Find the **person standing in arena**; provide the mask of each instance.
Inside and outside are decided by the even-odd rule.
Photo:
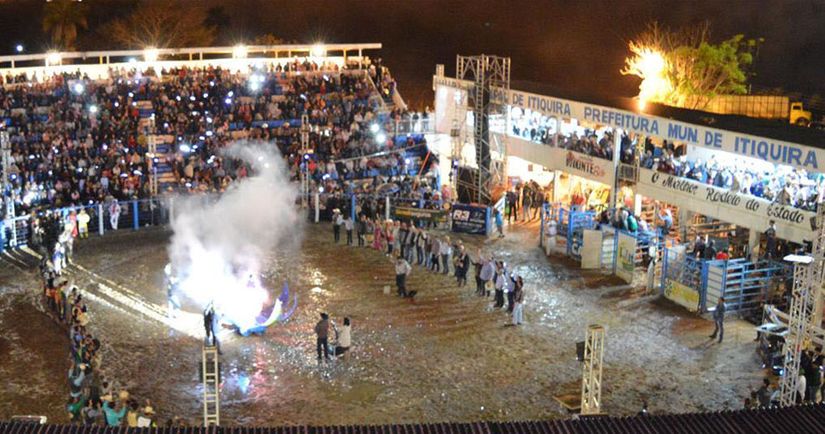
[[[344,223],[340,210],[337,208],[333,210],[332,222],[333,220],[333,227],[334,243],[338,243],[340,239],[340,233],[341,227]]]
[[[523,322],[524,291],[523,286],[523,281],[521,276],[516,276],[514,289],[513,292],[514,307],[512,313],[512,319],[513,325],[521,325]]]
[[[357,230],[358,244],[359,247],[365,247],[365,239],[367,232],[367,226],[368,228],[366,216],[362,214],[359,219],[357,226]]]
[[[218,349],[218,354],[222,354],[219,342],[215,333],[216,314],[212,302],[207,307],[203,314],[205,334],[205,346],[214,346]]]
[[[709,336],[711,340],[715,339],[718,333],[719,337],[718,342],[721,343],[723,339],[724,329],[725,305],[725,301],[724,297],[719,297],[719,300],[715,309],[713,313],[713,317],[715,325],[715,328],[713,334]]]
[[[348,215],[344,221],[343,224],[346,232],[347,240],[347,245],[350,246],[353,244],[353,233],[354,223],[351,217],[351,216]]]
[[[119,218],[122,210],[118,200],[113,198],[111,202],[109,207],[110,219],[110,225],[113,230],[118,230]]]
[[[83,239],[88,237],[88,225],[90,221],[90,215],[86,212],[85,208],[82,208],[77,216],[77,220],[79,237]]]
[[[323,356],[323,360],[329,361],[329,355],[328,341],[329,331],[329,317],[327,313],[320,313],[321,318],[316,325],[314,329],[316,336],[316,344],[317,358],[318,362],[322,362],[322,354]]]
[[[406,281],[407,277],[411,271],[411,267],[407,261],[403,257],[399,256],[396,258],[395,267],[396,283],[398,295],[405,297],[411,296],[406,289]]]

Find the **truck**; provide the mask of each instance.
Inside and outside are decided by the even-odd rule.
[[[812,120],[812,113],[804,109],[802,102],[792,101],[786,96],[764,95],[721,95],[712,98],[706,104],[702,104],[698,99],[688,98],[684,107],[695,107],[700,110],[712,113],[738,115],[756,118],[786,120],[791,124],[808,127]]]

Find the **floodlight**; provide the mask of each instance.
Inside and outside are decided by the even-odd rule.
[[[239,45],[234,46],[232,56],[233,54],[233,58],[240,59],[249,57],[248,56],[248,48],[247,46],[242,44],[237,44]]]
[[[155,62],[158,60],[159,56],[159,51],[157,48],[151,47],[147,47],[143,52],[144,61],[149,62]]]

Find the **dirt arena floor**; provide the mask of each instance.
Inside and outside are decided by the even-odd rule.
[[[394,270],[390,258],[374,250],[333,244],[330,225],[305,225],[301,251],[271,253],[269,287],[279,290],[286,279],[299,300],[297,312],[287,323],[271,326],[264,336],[244,338],[223,330],[221,417],[223,425],[340,424],[563,418],[567,413],[553,396],[566,392],[579,393],[582,366],[575,358],[575,343],[584,339],[586,324],[599,323],[607,328],[602,410],[612,415],[634,415],[646,400],[652,413],[737,409],[750,390],[757,387],[763,375],[755,349],[753,327],[733,318],[726,322],[726,340],[720,345],[707,339],[714,325],[664,300],[634,302],[618,281],[596,272],[584,272],[567,259],[546,256],[536,247],[536,225],[508,227],[508,236],[502,240],[461,237],[472,253],[480,246],[509,263],[525,279],[525,325],[513,328],[506,313],[493,309],[491,299],[476,297],[473,285],[457,289],[454,279],[414,267],[407,286],[420,292],[414,302],[383,293],[384,285],[394,285]],[[150,398],[161,420],[177,416],[200,424],[202,411],[199,366],[201,359],[202,323],[197,311],[169,321],[163,276],[169,232],[158,228],[122,232],[78,242],[69,277],[86,293],[92,332],[102,340],[105,374],[140,399]],[[39,299],[34,256],[19,251],[0,260],[0,374],[5,384],[0,390],[0,419],[20,414],[44,414],[54,421],[65,421],[66,373],[69,366],[66,333],[44,311]],[[316,361],[313,327],[321,311],[329,312],[338,323],[344,315],[352,317],[353,349],[349,359],[320,365]]]

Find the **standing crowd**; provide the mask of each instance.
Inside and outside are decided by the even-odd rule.
[[[156,426],[154,409],[148,399],[141,403],[130,395],[126,389],[118,386],[116,380],[105,373],[106,369],[101,360],[101,342],[88,330],[89,320],[88,308],[79,288],[63,277],[64,273],[60,267],[56,267],[44,256],[39,264],[43,284],[42,292],[47,309],[59,323],[66,326],[69,334],[71,367],[68,371],[69,396],[65,407],[71,422],[86,425],[141,427]]]
[[[393,259],[397,295],[403,298],[413,298],[419,293],[418,289],[408,289],[407,281],[414,265],[431,272],[454,277],[458,288],[466,286],[471,266],[473,267],[476,286],[475,294],[480,297],[489,297],[493,294],[493,308],[504,309],[510,314],[512,325],[521,325],[523,321],[524,287],[523,278],[512,270],[506,263],[479,249],[473,260],[460,239],[453,240],[449,235],[439,235],[434,230],[437,224],[433,219],[427,221],[412,221],[371,219],[361,213],[357,223],[349,215],[345,217],[338,208],[333,211],[333,242],[352,246],[357,245],[352,233],[356,231],[358,247],[372,248]],[[346,234],[346,241],[342,241],[342,229]]]

